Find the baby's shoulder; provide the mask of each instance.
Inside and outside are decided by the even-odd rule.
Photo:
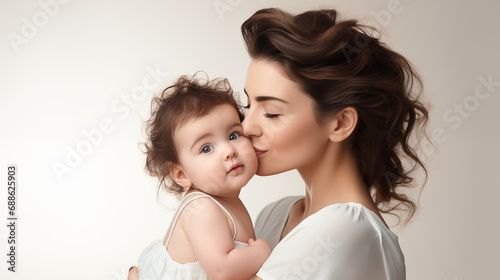
[[[189,221],[198,220],[209,219],[212,217],[216,217],[220,215],[224,216],[224,211],[223,213],[222,207],[215,199],[209,196],[201,195],[197,195],[182,203],[181,205],[183,209],[181,213],[179,218],[184,221],[189,220]]]

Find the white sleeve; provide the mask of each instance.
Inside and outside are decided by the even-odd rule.
[[[264,280],[285,279],[291,280],[296,279],[313,279],[317,280],[324,279],[332,280],[339,279],[343,280],[354,279],[389,279],[384,262],[384,252],[381,240],[380,233],[363,213],[363,209],[346,204],[328,206],[306,219],[290,232],[276,247],[269,258],[256,275]]]

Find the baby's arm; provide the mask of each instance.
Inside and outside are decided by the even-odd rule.
[[[210,278],[215,280],[224,279],[249,279],[256,274],[256,273],[271,253],[271,249],[267,241],[260,239],[254,241],[249,239],[249,246],[241,248],[234,248],[231,232],[226,215],[217,204],[208,198],[199,198],[187,205],[179,222],[191,244],[195,256],[203,268]]]

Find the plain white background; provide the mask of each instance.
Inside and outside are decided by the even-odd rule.
[[[59,1],[53,0],[27,1],[1,0],[0,5],[0,180],[0,248],[1,260],[7,259],[9,231],[7,227],[7,165],[16,164],[18,168],[17,209],[17,273],[9,272],[5,261],[0,265],[0,279],[125,279],[128,268],[135,263],[142,249],[154,239],[162,238],[176,204],[175,197],[161,196],[162,205],[156,202],[156,181],[144,172],[145,159],[138,146],[144,139],[142,122],[148,117],[151,96],[160,91],[179,75],[204,70],[212,77],[228,77],[235,89],[242,94],[248,60],[239,29],[242,22],[260,8],[275,6],[294,13],[317,8],[337,8],[343,18],[354,17],[382,28],[387,44],[410,59],[420,71],[425,85],[425,97],[432,105],[429,130],[438,150],[426,145],[424,152],[429,169],[429,179],[420,199],[420,212],[406,228],[394,227],[406,257],[407,280],[498,279],[499,229],[497,200],[500,194],[499,163],[500,56],[499,1],[432,1],[428,0],[330,1],[197,0],[185,1]],[[295,171],[272,177],[254,177],[241,195],[253,218],[268,203],[284,196],[303,193],[303,184]]]

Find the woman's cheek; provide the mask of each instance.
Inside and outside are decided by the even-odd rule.
[[[289,137],[293,136],[293,127],[291,118],[281,117],[283,118],[276,120],[270,118],[267,127],[264,131],[263,134],[267,140],[270,148],[280,148],[281,146],[285,146],[289,144],[290,140],[285,140]]]
[[[283,118],[280,120],[272,120],[268,123],[267,127],[263,129],[263,134],[260,140],[267,142],[261,147],[267,149],[267,153],[259,158],[259,164],[257,174],[262,176],[271,175],[295,169],[298,163],[295,157],[298,151],[294,149],[297,147],[297,141],[300,137],[301,131],[295,126],[301,123],[294,123],[292,118]]]
[[[325,149],[325,146],[328,142],[328,135],[323,128],[318,125],[312,114],[303,114],[303,117],[298,115],[293,118],[287,118],[275,123],[268,127],[267,131],[268,148],[269,146],[268,154],[259,159],[259,164],[258,175],[269,175],[287,171],[302,167],[317,159]]]
[[[273,122],[271,122],[269,127],[271,147],[278,149],[288,149],[293,148],[297,144],[297,140],[303,138],[310,128],[311,123],[307,120],[307,116],[302,117],[298,115],[287,115],[289,116],[284,116],[277,120]]]

